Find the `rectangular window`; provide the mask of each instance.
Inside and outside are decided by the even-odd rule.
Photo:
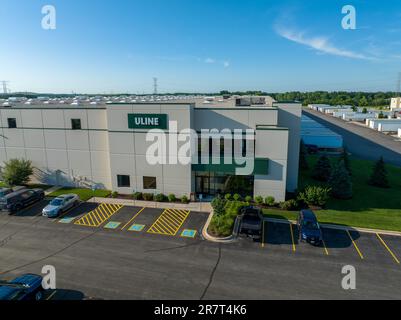
[[[81,119],[71,119],[71,124],[72,130],[80,130],[82,129],[81,124]]]
[[[8,120],[8,128],[17,128],[17,125],[16,118],[10,118],[6,119]]]
[[[118,188],[119,187],[130,187],[130,176],[128,175],[117,175]]]
[[[156,177],[143,177],[143,188],[146,189],[153,189],[153,190],[157,188],[156,179]]]

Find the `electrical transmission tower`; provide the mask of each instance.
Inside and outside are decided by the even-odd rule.
[[[154,94],[157,95],[158,93],[158,78],[156,77],[153,78]]]
[[[3,93],[5,94],[9,93],[8,86],[9,81],[1,80],[0,82],[1,82],[3,89]]]

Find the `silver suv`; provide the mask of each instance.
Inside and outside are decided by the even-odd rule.
[[[77,205],[78,205],[80,200],[78,195],[74,194],[65,194],[67,195],[62,195],[52,200],[42,211],[42,215],[45,217],[54,218],[65,212],[70,209]]]

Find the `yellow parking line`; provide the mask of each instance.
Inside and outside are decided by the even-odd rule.
[[[346,232],[348,235],[354,246],[354,247],[359,255],[361,259],[364,259],[364,256],[363,255],[356,244],[349,231],[347,229]]]
[[[181,219],[175,218],[175,217],[171,215],[167,216],[168,215],[164,216],[163,220],[174,226],[175,225],[179,225]]]
[[[289,224],[291,236],[292,242],[292,246],[293,252],[296,252],[296,248],[295,244],[293,231],[292,227],[292,223]]]
[[[177,227],[176,231],[174,235],[176,235],[179,230],[184,223],[188,217],[190,213],[190,211],[186,211],[186,214],[178,228]]]
[[[46,299],[47,300],[49,300],[56,294],[57,290],[53,291]]]
[[[139,214],[146,208],[144,207],[138,211],[125,225],[120,229],[122,230],[126,228],[124,227],[127,227],[138,215],[139,217]]]
[[[323,247],[324,245],[325,254],[328,255],[329,255],[329,252],[326,245],[324,240],[322,238]]]
[[[266,221],[263,220],[262,233],[262,238],[261,245],[263,249],[265,246],[264,240],[265,238],[265,225]]]
[[[396,256],[384,241],[378,233],[376,233],[377,236],[380,241],[387,250],[391,255],[396,262],[396,263],[400,264],[400,262]]]

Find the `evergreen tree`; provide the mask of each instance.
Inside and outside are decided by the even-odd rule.
[[[305,145],[302,139],[301,142],[300,151],[299,166],[301,170],[305,170],[309,169],[309,166],[306,158],[307,152]]]
[[[331,190],[332,196],[338,199],[348,199],[352,198],[353,192],[352,187],[352,183],[351,178],[347,169],[344,161],[340,160],[334,167],[332,171],[331,176],[328,182],[330,186]]]
[[[352,176],[352,172],[350,163],[349,158],[349,156],[346,148],[344,148],[339,160],[339,162],[343,161],[344,163],[344,165],[349,174]]]
[[[319,181],[327,182],[331,175],[331,165],[330,161],[328,157],[324,155],[322,155],[318,160],[315,166],[314,166],[312,174],[312,178]]]
[[[381,157],[376,163],[373,169],[373,171],[370,178],[369,183],[371,185],[382,188],[389,188],[390,186],[388,180],[388,176],[383,157]]]

